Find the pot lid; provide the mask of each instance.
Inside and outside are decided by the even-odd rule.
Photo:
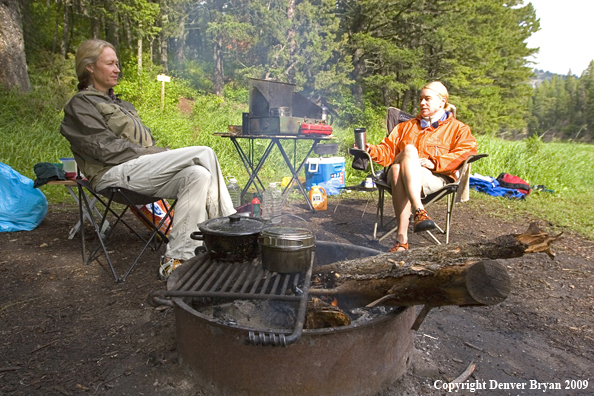
[[[261,238],[266,245],[278,245],[277,241],[299,241],[303,242],[303,246],[313,246],[315,243],[315,237],[312,231],[304,228],[300,228],[277,226],[267,228],[262,231]]]
[[[225,236],[237,236],[259,234],[262,230],[264,223],[258,219],[241,216],[237,214],[234,214],[226,217],[217,218],[208,220],[198,225],[199,229],[204,233]]]

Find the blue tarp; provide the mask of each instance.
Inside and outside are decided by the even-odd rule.
[[[6,164],[0,163],[0,232],[27,231],[32,230],[38,226],[44,218],[47,212],[48,205],[46,197],[41,191],[33,187],[34,181],[18,173]]]
[[[492,196],[501,197],[505,197],[511,199],[525,199],[525,195],[517,190],[501,187],[499,183],[495,178],[488,176],[474,175],[470,176],[469,187],[481,192],[488,194]]]

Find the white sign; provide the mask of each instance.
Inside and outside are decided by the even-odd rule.
[[[160,81],[165,82],[169,82],[171,81],[171,77],[170,76],[162,75],[157,75],[157,80]]]

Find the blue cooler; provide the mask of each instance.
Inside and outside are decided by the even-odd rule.
[[[345,157],[327,157],[325,158],[308,158],[305,165],[306,181],[306,186],[307,190],[310,190],[312,185],[322,186],[326,191],[327,195],[338,195],[340,191],[339,188],[345,186]]]

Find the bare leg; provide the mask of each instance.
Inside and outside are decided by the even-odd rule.
[[[417,149],[411,145],[407,145],[404,150],[399,153],[394,160],[390,173],[391,177],[392,193],[392,199],[395,212],[398,218],[397,240],[403,244],[408,243],[408,229],[411,210],[415,210],[419,208],[424,209],[421,199],[422,185],[421,187],[422,176]]]

